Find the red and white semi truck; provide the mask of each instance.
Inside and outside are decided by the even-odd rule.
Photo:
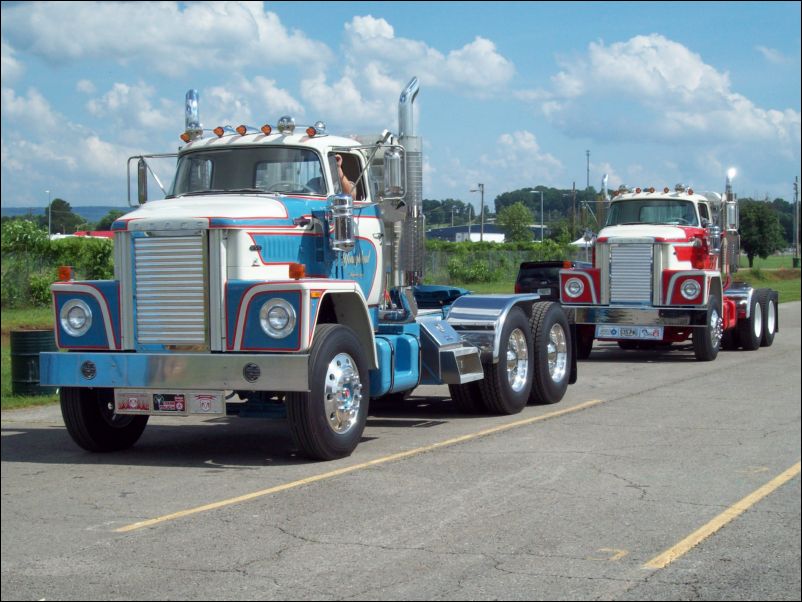
[[[577,353],[582,360],[590,355],[594,340],[617,341],[622,349],[648,348],[691,340],[696,359],[702,361],[715,360],[721,347],[751,350],[771,345],[778,328],[778,294],[770,289],[757,289],[734,279],[740,253],[738,206],[728,173],[725,193],[700,193],[679,184],[673,189],[620,189],[610,202],[605,225],[594,242],[592,267],[578,267],[562,270],[560,275],[561,301],[565,310],[572,310],[577,327]]]

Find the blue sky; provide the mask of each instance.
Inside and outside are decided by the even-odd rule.
[[[331,132],[346,134],[396,130],[398,93],[413,75],[421,80],[416,123],[425,145],[424,197],[457,198],[477,204],[476,183],[484,182],[487,203],[505,191],[542,184],[566,188],[586,185],[586,150],[590,150],[590,183],[598,189],[605,172],[612,186],[661,186],[684,182],[700,190],[722,190],[727,167],[737,167],[736,190],[740,196],[792,198],[792,181],[800,173],[800,2],[543,3],[401,2],[28,3],[2,2],[2,202],[4,206],[46,206],[48,190],[75,205],[126,205],[126,159],[136,153],[175,151],[183,128],[183,98],[187,88],[198,88],[203,126],[274,123],[287,112],[301,122],[326,121]]]

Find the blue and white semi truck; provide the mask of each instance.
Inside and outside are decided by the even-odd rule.
[[[172,185],[162,200],[147,201],[148,159],[157,155],[133,157],[138,163],[139,208],[115,221],[113,281],[59,281],[52,286],[59,352],[41,354],[41,383],[60,387],[61,410],[69,433],[80,447],[97,452],[125,449],[137,442],[150,416],[226,415],[261,416],[284,412],[297,447],[309,458],[327,460],[350,455],[361,439],[371,398],[406,395],[421,384],[447,384],[458,407],[467,412],[519,413],[528,402],[555,403],[577,377],[571,327],[559,304],[539,301],[538,295],[432,295],[434,308],[417,303],[415,294],[423,280],[422,142],[413,129],[413,102],[420,88],[414,78],[400,95],[398,132],[357,139],[330,135],[322,122],[304,128],[285,115],[275,125],[218,127],[210,137],[199,124],[197,90],[187,92],[186,124]],[[352,187],[345,195],[337,160]]]

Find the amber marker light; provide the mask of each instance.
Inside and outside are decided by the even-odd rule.
[[[70,266],[58,266],[57,273],[58,281],[63,282],[68,282],[73,280],[73,268]]]
[[[307,135],[311,138],[315,136],[317,132],[315,128],[311,126],[309,126],[306,130]]]
[[[237,125],[236,131],[240,136],[244,136],[246,134],[247,130],[247,126],[243,125],[239,125],[238,127]]]
[[[669,193],[670,189],[668,187],[664,187],[663,191],[665,194]]]
[[[305,277],[305,265],[298,263],[289,263],[289,277],[293,279],[300,279]]]
[[[272,132],[272,128],[269,124],[265,124],[260,128],[263,134],[267,136],[271,134]]]
[[[185,132],[180,135],[180,139],[186,143],[189,143],[190,141],[190,137],[188,133],[186,132]]]
[[[222,137],[225,131],[223,127],[219,126],[213,129],[213,131],[218,138]]]

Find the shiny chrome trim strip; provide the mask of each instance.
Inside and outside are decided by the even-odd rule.
[[[308,354],[215,354],[181,353],[165,354],[131,353],[78,352],[64,353],[48,352],[40,354],[40,379],[43,385],[60,386],[122,388],[141,388],[282,391],[308,391]],[[92,361],[96,367],[96,376],[90,381],[81,374],[81,365],[86,361]],[[257,381],[249,382],[243,375],[243,369],[249,364],[255,365],[261,373]]]

